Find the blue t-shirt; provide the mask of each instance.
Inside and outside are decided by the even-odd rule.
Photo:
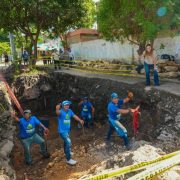
[[[28,138],[35,134],[35,129],[39,124],[40,126],[40,122],[35,116],[31,116],[29,120],[27,120],[24,118],[20,118],[20,120],[18,124],[19,126],[20,131],[19,134],[20,138],[24,139],[27,138]]]
[[[67,110],[69,111],[64,111],[62,108],[60,111],[60,114],[58,118],[58,131],[59,133],[70,132],[71,118],[75,115],[73,111],[70,109]]]
[[[118,102],[118,106],[120,110],[121,109],[123,104],[124,104],[124,100],[122,99],[121,98]]]
[[[83,102],[81,106],[82,108],[81,113],[82,117],[84,115],[92,114],[92,103],[90,102]]]
[[[109,117],[114,120],[116,120],[120,119],[120,114],[117,112],[116,112],[119,108],[120,110],[124,102],[124,100],[120,99],[122,100],[119,100],[117,104],[115,104],[112,102],[111,101],[108,105],[108,109]]]

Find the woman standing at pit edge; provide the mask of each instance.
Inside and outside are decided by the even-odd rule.
[[[146,76],[146,86],[150,86],[150,69],[154,69],[154,84],[155,86],[159,86],[159,79],[158,74],[157,63],[157,59],[152,47],[151,44],[147,44],[145,50],[140,58],[143,60],[144,60],[144,65]]]

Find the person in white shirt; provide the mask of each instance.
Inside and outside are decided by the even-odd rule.
[[[142,59],[144,60],[144,64],[146,76],[146,86],[150,86],[150,69],[154,69],[154,84],[155,86],[159,86],[159,80],[157,66],[157,60],[156,55],[151,44],[147,44],[145,50],[142,55],[141,58]]]
[[[60,69],[60,64],[59,55],[57,51],[55,49],[51,55],[52,57],[53,62],[54,60],[54,65],[55,69]]]

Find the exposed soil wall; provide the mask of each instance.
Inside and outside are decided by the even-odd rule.
[[[13,153],[13,161],[16,172],[20,178],[23,174],[25,170],[29,172],[31,179],[38,177],[41,179],[52,179],[54,178],[53,174],[56,174],[57,179],[61,179],[66,178],[63,173],[69,173],[68,178],[72,172],[81,171],[81,175],[84,172],[83,168],[89,169],[90,166],[102,161],[106,164],[99,164],[102,169],[107,168],[115,167],[117,163],[124,165],[128,165],[133,163],[129,161],[122,164],[118,161],[115,161],[114,153],[115,154],[119,152],[113,150],[120,150],[120,154],[124,152],[122,147],[119,148],[119,144],[112,144],[110,150],[107,150],[104,145],[104,137],[107,131],[108,126],[107,109],[107,105],[110,100],[110,96],[112,92],[117,92],[121,98],[126,98],[128,90],[134,92],[134,100],[123,107],[136,107],[137,105],[141,105],[141,115],[138,139],[147,141],[166,152],[171,152],[180,148],[180,143],[180,97],[167,92],[154,89],[145,92],[143,85],[139,84],[134,85],[126,83],[110,80],[97,78],[83,77],[60,72],[55,72],[48,75],[43,75],[23,76],[19,77],[11,84],[16,96],[22,105],[23,109],[31,109],[34,115],[46,117],[54,119],[55,115],[55,107],[57,103],[67,99],[73,101],[72,108],[78,116],[79,114],[78,103],[83,96],[88,96],[92,102],[95,108],[95,129],[87,132],[93,135],[88,139],[83,140],[76,138],[83,135],[73,128],[72,134],[73,134],[72,140],[77,146],[73,149],[77,154],[77,158],[79,158],[81,163],[77,168],[72,169],[63,164],[62,159],[64,157],[63,152],[63,146],[58,144],[60,139],[56,131],[57,125],[56,123],[52,123],[51,130],[52,133],[48,142],[50,150],[52,154],[51,159],[43,162],[39,157],[37,147],[33,148],[33,153],[37,161],[38,171],[37,167],[27,168],[23,166],[23,150],[17,137],[17,132],[14,137],[15,128],[9,113],[12,106],[8,96],[2,85],[0,85],[0,101],[4,108],[0,108],[0,130],[0,151],[1,155],[0,160],[0,178],[6,178],[15,179],[15,174],[9,165],[11,165],[11,158],[10,154],[13,147],[13,138],[15,143],[15,147]],[[131,140],[133,136],[132,123],[132,117],[129,115],[124,117],[122,122],[127,128]],[[138,146],[138,148],[147,143],[142,142]],[[93,168],[93,172],[98,171],[97,168]],[[57,173],[62,170],[61,176]],[[146,146],[144,152],[150,146]],[[108,160],[106,159],[112,156],[112,159]],[[89,163],[82,164],[87,161]],[[111,155],[111,150],[113,154]]]
[[[107,123],[107,105],[110,99],[110,95],[112,92],[116,92],[123,98],[127,96],[127,92],[131,90],[134,94],[134,100],[124,107],[135,107],[140,104],[141,108],[140,131],[145,140],[151,140],[158,138],[162,141],[164,140],[171,139],[170,143],[174,142],[177,143],[179,127],[178,122],[176,117],[178,117],[178,112],[180,112],[180,97],[172,95],[166,92],[153,89],[149,91],[145,91],[143,86],[138,84],[134,85],[104,79],[75,76],[63,73],[58,72],[50,74],[49,76],[38,75],[36,76],[27,76],[21,77],[16,80],[13,85],[15,93],[22,103],[25,108],[31,108],[35,114],[48,114],[55,115],[55,105],[63,100],[68,99],[73,102],[72,109],[78,114],[79,112],[77,106],[77,104],[83,96],[89,96],[91,101],[92,101],[96,110],[95,113],[95,121],[101,124],[101,125]],[[128,129],[130,135],[132,135],[132,118],[129,116],[125,116],[123,122]]]
[[[10,115],[10,109],[12,109],[11,101],[10,100],[6,90],[5,86],[1,81],[0,86],[0,179],[4,180],[5,179],[15,179],[15,173],[13,169],[11,167],[11,163],[10,159],[11,153],[12,150],[14,145],[13,140],[13,138],[15,130],[15,126],[13,125],[13,121]]]

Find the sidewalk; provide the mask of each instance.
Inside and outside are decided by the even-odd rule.
[[[94,73],[82,71],[74,69],[70,69],[68,70],[64,68],[63,69],[55,71],[56,72],[61,72],[77,76],[85,77],[90,78],[95,78],[106,79],[115,81],[125,83],[132,85],[137,85],[139,84],[144,85],[145,83],[145,76],[144,78],[138,77],[130,77],[120,76],[110,75],[98,73]],[[151,86],[154,88],[159,90],[164,91],[169,93],[180,97],[180,81],[177,79],[160,79],[160,81],[161,85],[158,87]],[[7,67],[4,66],[4,64],[0,64],[0,72],[2,69],[6,69]],[[42,62],[40,61],[36,64],[39,66],[43,65],[42,64]]]
[[[145,76],[144,78],[136,77],[126,77],[110,75],[102,74],[95,74],[87,72],[81,72],[77,70],[73,70],[71,69],[69,70],[65,69],[61,69],[54,72],[60,72],[72,75],[84,77],[91,78],[95,78],[106,79],[115,81],[125,83],[132,85],[137,85],[139,84],[144,85],[145,83]],[[176,80],[162,79],[164,80],[160,80],[161,85],[158,87],[156,87],[152,86],[152,88],[158,89],[158,90],[167,92],[169,93],[180,97],[180,81]]]

